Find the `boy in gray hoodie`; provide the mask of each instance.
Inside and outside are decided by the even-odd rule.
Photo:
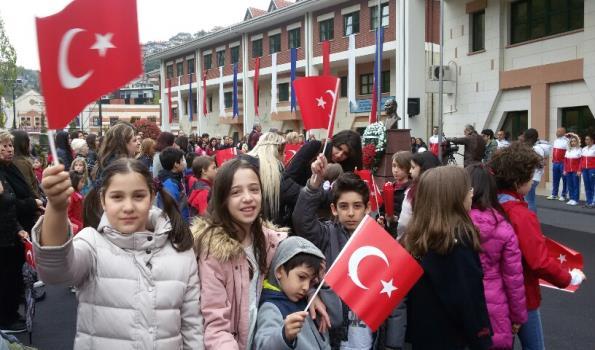
[[[271,263],[271,267],[264,284],[261,296],[257,319],[256,330],[253,343],[256,350],[270,350],[293,349],[304,350],[319,349],[330,350],[328,334],[321,334],[318,330],[316,325],[304,310],[307,304],[308,292],[314,284],[318,281],[320,273],[323,269],[324,256],[320,250],[309,241],[300,237],[289,237],[280,243]]]

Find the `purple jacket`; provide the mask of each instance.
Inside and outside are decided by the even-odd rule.
[[[480,232],[482,250],[480,258],[484,274],[484,287],[487,306],[493,331],[493,349],[512,349],[513,342],[512,323],[521,324],[527,321],[527,315],[522,264],[522,258],[517,239],[512,226],[500,213],[492,209],[481,211],[477,209],[471,209],[470,216],[473,222]]]

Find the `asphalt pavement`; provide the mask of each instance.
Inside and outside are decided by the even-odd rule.
[[[584,258],[585,272],[587,279],[576,293],[571,293],[542,287],[542,300],[541,312],[547,350],[572,350],[595,349],[595,210],[568,206],[558,201],[547,201],[541,196],[538,200],[538,214],[543,223],[542,228],[545,235],[582,253]],[[76,299],[67,286],[46,286],[47,297],[37,305],[32,337],[33,345],[42,350],[72,350],[76,324]],[[28,345],[28,334],[20,334],[19,338]]]

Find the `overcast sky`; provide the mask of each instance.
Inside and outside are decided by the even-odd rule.
[[[140,41],[144,42],[158,40],[166,40],[180,32],[194,33],[202,29],[209,30],[215,26],[223,26],[232,24],[242,21],[248,5],[266,10],[271,0],[169,0],[165,1],[153,0],[137,0]],[[72,0],[0,0],[0,17],[4,20],[6,33],[12,45],[17,52],[17,64],[30,69],[39,69],[39,64],[34,17],[43,17],[59,12]]]

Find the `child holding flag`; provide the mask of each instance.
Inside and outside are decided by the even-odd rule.
[[[546,239],[541,230],[539,221],[535,213],[528,209],[528,205],[523,198],[531,189],[533,172],[541,164],[542,158],[525,144],[514,143],[510,146],[495,153],[489,164],[495,178],[499,193],[498,198],[512,225],[518,240],[523,259],[523,272],[528,315],[528,320],[520,329],[518,334],[523,348],[544,349],[544,340],[539,309],[541,298],[539,283],[540,278],[560,288],[565,288],[570,284],[579,286],[586,277],[581,270],[575,269],[568,271],[561,267],[561,263],[549,256],[546,244]]]
[[[293,224],[296,235],[301,236],[312,242],[325,254],[327,267],[333,263],[349,239],[351,235],[370,210],[368,203],[370,194],[368,186],[356,175],[352,173],[345,173],[339,176],[332,186],[331,194],[332,200],[330,207],[336,220],[318,220],[317,210],[324,199],[324,193],[321,187],[328,161],[324,155],[320,154],[311,166],[312,175],[307,184],[300,192],[293,214]],[[394,312],[376,334],[352,312],[334,293],[327,289],[322,289],[321,294],[331,318],[330,340],[332,349],[383,349],[387,347],[399,348],[403,346],[406,321],[402,312]]]
[[[330,349],[328,334],[321,334],[313,321],[304,310],[307,304],[308,292],[317,281],[322,270],[325,257],[320,250],[309,241],[303,238],[294,236],[283,240],[279,245],[273,258],[263,289],[260,301],[254,342],[256,350],[266,350],[295,349],[299,350]]]

